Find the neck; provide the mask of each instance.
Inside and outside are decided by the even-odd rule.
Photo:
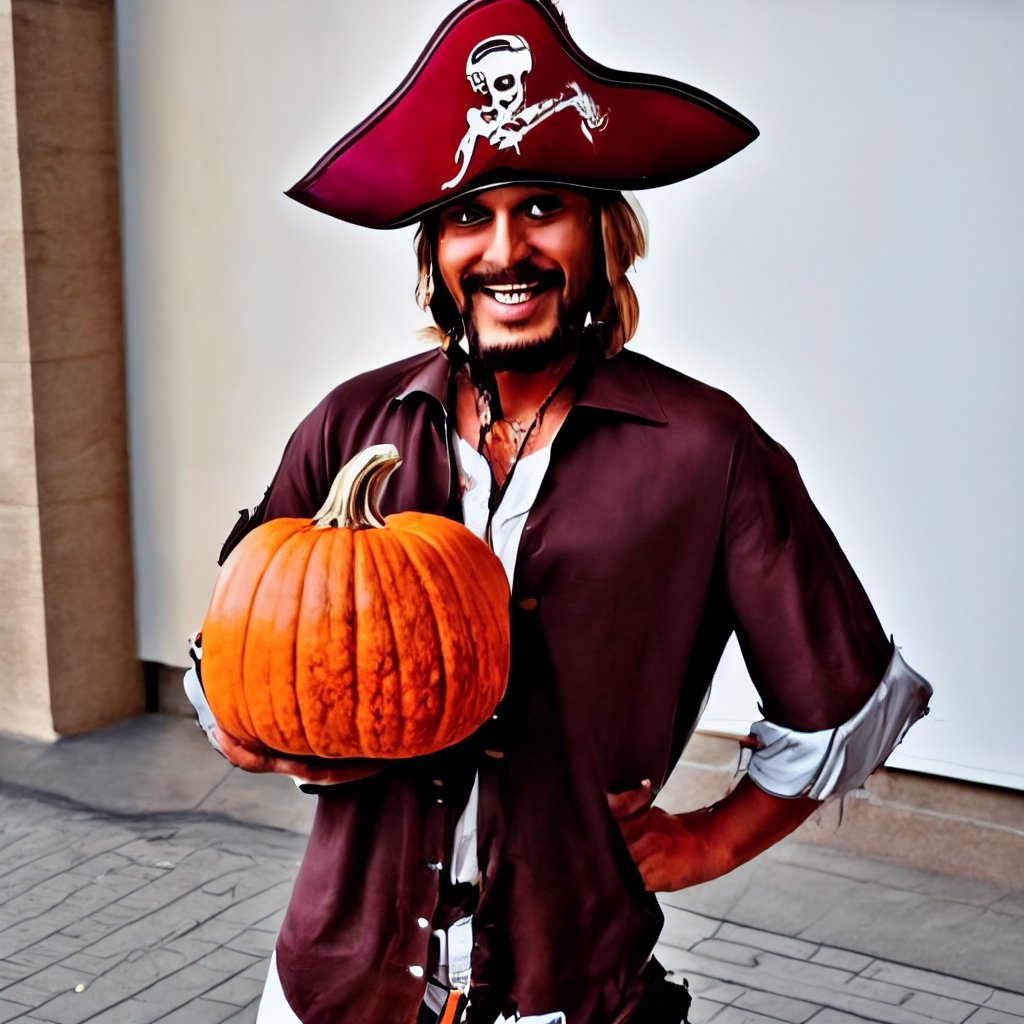
[[[501,488],[520,457],[549,444],[564,420],[572,404],[572,387],[559,387],[572,368],[574,357],[570,356],[549,367],[530,373],[502,371],[494,375],[493,387],[497,390],[501,411],[501,419],[494,416],[494,403],[482,400],[483,393],[473,383],[468,373],[459,374],[457,398],[457,429],[459,434],[485,455],[490,465],[495,486]]]
[[[574,355],[568,355],[556,363],[534,372],[526,373],[503,371],[494,374],[504,418],[528,422],[540,406],[569,371],[574,361]]]

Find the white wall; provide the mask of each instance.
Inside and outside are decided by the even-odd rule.
[[[692,0],[621,5],[621,0],[564,0],[573,34],[584,50],[609,65],[675,76],[718,95],[758,123],[763,137],[737,158],[698,179],[643,195],[653,231],[652,254],[635,278],[644,311],[635,347],[731,392],[794,454],[813,493],[907,658],[937,686],[932,715],[911,734],[890,764],[1024,789],[1024,755],[1013,710],[1020,681],[1016,645],[1022,613],[1021,463],[1013,444],[1023,436],[1020,274],[1024,211],[1019,194],[1024,150],[1017,106],[1024,93],[1024,5],[987,1]],[[392,91],[449,7],[448,0],[380,0],[369,6],[326,0],[118,0],[130,397],[141,658],[183,663],[183,638],[203,617],[220,543],[241,507],[258,501],[294,422],[339,378],[418,349],[411,231],[372,233],[319,216],[280,195],[327,147]],[[704,726],[742,731],[757,713],[740,662],[732,655],[723,667]]]

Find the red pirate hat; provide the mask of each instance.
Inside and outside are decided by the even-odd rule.
[[[527,181],[610,190],[650,188],[694,176],[733,155],[757,137],[757,128],[739,113],[708,94],[671,79],[612,70],[590,59],[576,46],[549,0],[470,0],[447,17],[399,88],[373,113],[332,147],[287,194],[301,203],[341,219],[369,227],[390,228],[411,223],[462,194],[502,184]]]

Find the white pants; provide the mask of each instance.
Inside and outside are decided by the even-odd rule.
[[[271,958],[267,977],[257,1016],[257,1024],[302,1024],[288,1003],[281,985],[276,965],[276,951]]]
[[[271,958],[267,977],[258,1012],[256,1024],[302,1024],[288,1003],[282,988],[276,966],[276,951]],[[566,1018],[560,1013],[547,1015],[524,1017],[517,1016],[510,1018],[500,1017],[496,1024],[556,1024],[565,1024]]]

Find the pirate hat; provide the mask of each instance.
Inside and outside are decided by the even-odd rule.
[[[297,201],[343,220],[373,228],[391,228],[408,224],[465,193],[514,182],[531,181],[604,190],[634,190],[662,185],[696,175],[738,152],[757,137],[757,128],[739,113],[705,92],[671,79],[613,70],[593,61],[576,46],[550,0],[468,0],[445,20],[397,90],[375,111],[333,146],[287,194]]]

